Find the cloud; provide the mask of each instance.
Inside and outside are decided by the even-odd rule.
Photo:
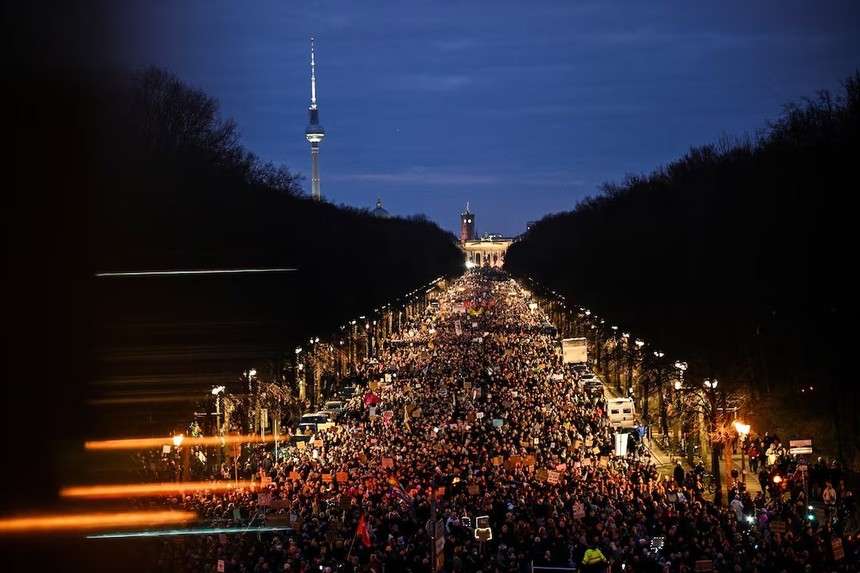
[[[407,171],[382,173],[360,173],[332,175],[329,178],[345,181],[354,181],[378,183],[413,184],[438,185],[494,185],[504,182],[507,178],[499,174],[480,174],[448,173],[419,169]]]
[[[493,173],[463,173],[436,171],[422,168],[415,168],[407,171],[391,172],[336,174],[332,174],[328,177],[332,180],[407,185],[430,185],[441,186],[484,185],[505,186],[517,179],[501,169]],[[585,181],[565,172],[536,172],[528,175],[528,181],[523,181],[523,185],[533,186],[580,187],[586,185]]]
[[[435,51],[449,53],[468,51],[480,45],[475,39],[469,38],[458,38],[456,39],[445,39],[434,42]]]
[[[395,78],[395,87],[403,89],[422,91],[447,92],[459,91],[473,82],[474,78],[464,75],[406,75]]]

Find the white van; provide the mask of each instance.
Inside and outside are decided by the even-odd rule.
[[[328,415],[323,412],[317,412],[315,413],[308,413],[303,415],[298,426],[299,431],[302,433],[309,431],[313,434],[331,427],[335,425],[330,419]]]
[[[608,416],[611,427],[616,428],[630,429],[635,427],[635,422],[636,416],[634,402],[632,398],[612,398],[607,401]]]

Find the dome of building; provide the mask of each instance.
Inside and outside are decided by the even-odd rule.
[[[381,199],[379,197],[376,204],[376,208],[371,211],[370,214],[377,217],[384,218],[390,218],[389,212],[382,207]]]

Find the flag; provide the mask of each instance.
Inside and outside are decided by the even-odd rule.
[[[394,475],[390,475],[388,479],[389,486],[389,492],[406,504],[408,508],[411,517],[415,518],[414,499],[403,487]]]
[[[391,487],[391,490],[395,493],[400,497],[409,503],[412,503],[412,498],[406,491],[394,475],[389,475],[388,482]]]
[[[365,516],[362,512],[356,531],[356,533],[360,538],[363,544],[367,547],[371,547],[371,541],[368,530]]]

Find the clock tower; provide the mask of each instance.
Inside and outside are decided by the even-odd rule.
[[[474,214],[470,212],[469,205],[467,201],[466,211],[461,214],[461,234],[460,238],[461,242],[461,246],[465,246],[465,242],[476,239]]]

